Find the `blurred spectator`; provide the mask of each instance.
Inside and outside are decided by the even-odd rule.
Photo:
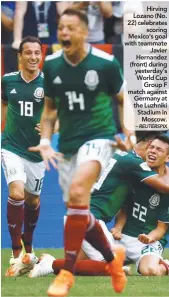
[[[77,9],[85,10],[88,16],[89,24],[89,31],[88,42],[91,43],[100,44],[105,43],[104,36],[104,18],[109,18],[111,17],[113,12],[111,2],[105,1],[101,1],[95,2],[97,1],[93,1],[89,2],[87,1],[85,2],[75,2],[73,3],[73,7]]]
[[[113,9],[113,14],[111,18],[107,19],[105,19],[105,37],[106,43],[111,43],[112,45],[115,41],[116,40],[120,40],[122,36],[123,32],[123,15],[124,5],[124,1],[113,1],[111,2]]]
[[[4,44],[11,44],[13,41],[13,22],[15,7],[15,2],[13,1],[2,1],[1,4],[1,43]]]
[[[14,41],[12,45],[14,49],[18,49],[20,43],[23,37],[29,35],[38,37],[42,43],[50,45],[57,42],[57,38],[56,34],[57,28],[57,21],[59,16],[68,6],[67,2],[51,1],[16,1],[16,10],[14,18]]]

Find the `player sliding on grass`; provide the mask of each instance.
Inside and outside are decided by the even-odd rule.
[[[146,149],[150,140],[154,139],[154,132],[149,132],[142,136],[135,147],[135,153],[130,153],[120,152],[114,155],[110,162],[111,166],[107,167],[97,184],[95,186],[95,190],[92,194],[91,205],[91,210],[95,215],[103,229],[107,238],[113,248],[114,242],[111,234],[106,227],[105,223],[109,222],[122,206],[133,183],[133,188],[137,182],[138,186],[142,180],[142,188],[147,187],[148,191],[155,193],[157,192],[146,185],[150,184],[157,188],[159,177],[155,171],[153,172],[147,165],[140,156],[145,157]],[[93,246],[85,240],[82,245],[82,249],[78,257],[79,261],[76,262],[75,271],[76,274],[85,275],[109,275],[105,271],[105,265],[104,258],[98,250],[97,246],[93,241]],[[52,272],[53,271],[57,272],[64,266],[64,260],[55,260],[51,255],[44,255],[39,264],[35,265],[29,276],[32,277],[42,276]],[[169,139],[159,135],[159,143],[165,147],[168,145],[164,142]],[[167,161],[168,157],[168,153],[164,150],[161,162]],[[165,179],[167,178],[167,173],[161,178]],[[168,201],[167,196],[164,201],[167,205]],[[154,227],[155,229],[158,218],[156,218]],[[163,181],[164,189],[167,181]],[[137,256],[142,253],[138,250]],[[85,259],[92,259],[90,260],[82,261]],[[157,183],[153,183],[154,179]]]
[[[136,262],[137,269],[140,274],[146,276],[157,276],[169,274],[169,262],[162,259],[162,253],[167,241],[164,234],[167,232],[169,225],[169,194],[161,194],[155,191],[146,185],[135,182],[133,195],[125,203],[126,207],[121,210],[117,217],[115,226],[112,230],[112,233],[115,239],[120,239],[117,243],[123,244],[126,248],[126,253],[127,259]],[[165,136],[159,136],[148,146],[146,161],[149,166],[157,171],[160,175],[167,183],[169,180],[169,167],[165,165],[169,160],[169,138]]]

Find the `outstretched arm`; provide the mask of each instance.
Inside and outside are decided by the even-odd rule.
[[[59,16],[61,16],[64,11],[71,6],[71,1],[61,1],[57,2],[56,0],[56,10]]]
[[[84,10],[88,7],[89,3],[89,1],[76,2],[72,1],[72,8],[79,10]]]
[[[99,7],[101,13],[103,17],[108,18],[110,18],[112,16],[113,12],[113,10],[111,2],[107,1],[98,1],[97,4]]]
[[[158,175],[154,175],[154,176],[147,177],[147,178],[143,180],[144,183],[162,193],[169,193],[169,180],[168,178],[168,183],[165,183],[167,182],[162,179],[164,178]]]
[[[12,46],[14,49],[18,49],[21,41],[22,40],[22,36],[24,24],[24,18],[27,8],[28,4],[27,1],[17,1],[16,4],[16,8],[14,18],[14,40]]]
[[[13,30],[13,23],[14,25],[13,19],[9,17],[2,11],[1,12],[1,22],[6,29],[7,30],[10,32],[14,31]]]
[[[53,133],[53,131],[57,116],[57,112],[54,101],[47,97],[45,97],[45,104],[43,113],[42,113],[40,125],[41,125],[41,138],[40,143],[38,146],[32,147],[29,148],[29,151],[35,152],[39,152],[41,155],[45,163],[45,165],[48,171],[50,168],[49,164],[50,162],[55,169],[57,168],[56,160],[61,161],[63,157],[63,155],[54,151],[50,144],[50,140]]]
[[[50,140],[53,133],[54,127],[57,117],[57,112],[56,107],[54,101],[49,98],[50,97],[45,97],[45,101],[44,108],[41,118],[40,125],[41,123],[41,139],[46,139],[46,138]]]
[[[53,131],[53,135],[54,134],[59,132],[59,120],[56,120]],[[37,130],[39,135],[41,136],[41,124],[39,123],[37,123],[35,127],[35,130]]]

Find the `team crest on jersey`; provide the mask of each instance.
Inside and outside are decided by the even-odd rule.
[[[152,208],[152,209],[158,206],[160,202],[160,195],[158,194],[153,194],[155,195],[151,196],[150,200],[149,198],[150,208]]]
[[[44,89],[40,87],[36,88],[36,89],[34,93],[35,98],[36,97],[35,101],[40,102],[43,97],[44,99]]]
[[[99,80],[98,73],[94,70],[88,70],[86,74],[85,79],[84,81],[87,86],[88,89],[92,91],[94,91],[96,88],[99,82]]]

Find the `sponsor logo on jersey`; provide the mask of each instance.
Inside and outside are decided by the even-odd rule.
[[[85,79],[84,81],[87,86],[88,89],[92,91],[94,91],[96,89],[99,82],[99,80],[98,73],[94,70],[88,70],[86,74]]]
[[[155,195],[151,196],[150,200],[149,198],[150,208],[152,208],[153,209],[159,205],[160,201],[160,195],[158,194],[153,194]]]
[[[16,94],[17,93],[15,89],[15,88],[11,90],[10,93],[11,94]]]
[[[60,77],[58,75],[53,81],[54,84],[61,84],[62,82]]]
[[[44,89],[42,87],[38,87],[38,89],[37,87],[34,93],[35,99],[36,97],[35,101],[40,102],[42,98],[43,100],[44,96]]]

